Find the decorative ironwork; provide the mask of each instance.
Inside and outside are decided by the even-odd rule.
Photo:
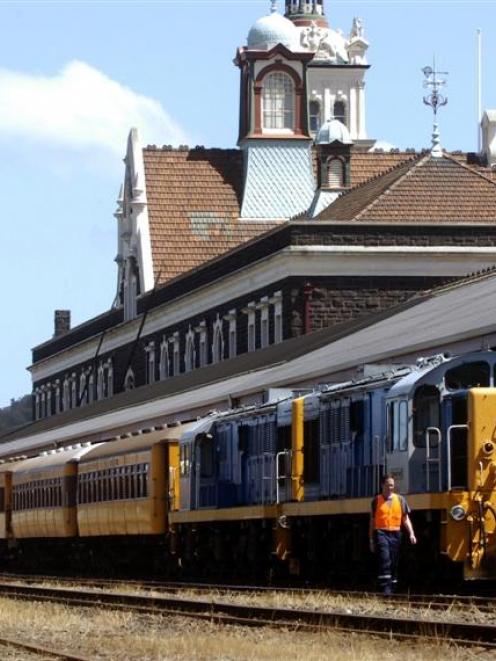
[[[440,89],[446,85],[446,80],[440,76],[447,76],[448,72],[436,71],[436,65],[434,59],[433,67],[427,66],[422,69],[425,79],[422,87],[429,89],[431,93],[423,98],[424,104],[430,106],[433,110],[434,119],[433,124],[432,144],[431,155],[438,157],[442,157],[442,152],[439,130],[437,120],[437,115],[438,109],[448,104],[448,98],[440,93]]]

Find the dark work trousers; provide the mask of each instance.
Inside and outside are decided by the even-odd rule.
[[[401,531],[375,530],[375,548],[377,556],[378,566],[378,581],[379,587],[384,594],[391,594],[397,582],[397,571],[401,541]]]

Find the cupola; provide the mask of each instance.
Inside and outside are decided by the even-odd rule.
[[[299,38],[299,34],[294,24],[289,20],[278,13],[274,2],[271,8],[271,13],[257,20],[248,33],[247,46],[250,49],[267,51],[278,44],[280,44],[291,50],[298,50]]]
[[[323,124],[319,131],[316,140],[319,168],[319,188],[324,189],[339,190],[345,188],[349,183],[350,147],[353,143],[348,129],[342,122],[336,119],[331,119]]]

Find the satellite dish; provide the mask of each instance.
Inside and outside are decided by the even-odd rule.
[[[427,77],[431,76],[434,72],[433,69],[429,66],[427,66],[423,68],[422,71],[426,77]]]

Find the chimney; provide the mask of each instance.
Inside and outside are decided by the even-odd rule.
[[[482,136],[482,152],[485,157],[488,166],[492,167],[496,166],[496,110],[486,110],[483,115],[481,124]]]
[[[71,310],[55,310],[54,317],[54,338],[59,337],[69,332],[71,325]]]

